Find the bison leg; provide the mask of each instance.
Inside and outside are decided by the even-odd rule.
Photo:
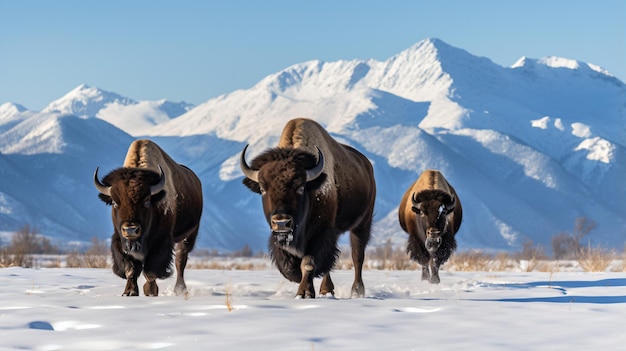
[[[129,259],[125,263],[125,275],[127,280],[125,288],[122,296],[139,296],[139,291],[137,281],[138,277],[142,270],[142,266],[140,262],[135,262]]]
[[[120,277],[127,280],[125,288],[122,296],[139,296],[139,291],[137,281],[138,277],[142,271],[143,265],[141,261],[136,260],[122,252],[124,252],[119,234],[118,233],[114,233],[111,239],[111,248],[113,264],[112,267],[113,272]]]
[[[430,275],[429,282],[434,284],[438,284],[440,283],[439,270],[439,264],[435,256],[429,261]]]
[[[144,275],[147,281],[146,282],[143,287],[144,293],[144,295],[149,296],[158,296],[158,289],[159,291],[156,281],[156,275],[151,273],[145,273],[144,271]]]
[[[411,259],[419,263],[422,268],[421,280],[426,280],[430,281],[432,272],[430,268],[431,264],[430,263],[432,259],[430,253],[426,249],[423,242],[415,235],[409,235],[407,250],[409,254]]]
[[[197,235],[197,228],[195,233],[180,242],[176,244],[176,255],[175,262],[177,271],[177,275],[176,280],[174,291],[177,295],[183,295],[186,297],[188,296],[188,292],[184,278],[184,271],[188,260],[188,256],[194,247]]]
[[[302,279],[299,286],[296,298],[315,298],[315,294],[313,282],[315,267],[315,263],[313,257],[309,255],[303,257],[300,266],[302,274]]]
[[[430,271],[430,269],[428,265],[423,265],[422,268],[422,272],[421,279],[422,281],[426,280],[430,280],[431,276]]]
[[[125,288],[123,293],[122,296],[137,296],[139,295],[139,291],[137,283],[137,276],[136,276],[131,272],[128,277],[127,280]]]
[[[352,252],[352,257],[355,273],[354,279],[351,291],[351,297],[363,297],[365,294],[364,284],[362,278],[362,270],[365,254],[365,250],[370,234],[368,225],[368,229],[360,232],[362,233],[360,236],[356,230],[351,232],[350,237]]]
[[[456,243],[455,239],[453,235],[445,234],[447,235],[442,236],[442,243],[440,247],[435,254],[431,259],[429,263],[431,275],[429,282],[435,284],[440,284],[439,271],[439,267],[445,263],[448,260],[452,253],[456,248]]]
[[[321,296],[328,295],[329,293],[334,296],[334,285],[331,279],[330,274],[331,273],[326,273],[323,278],[321,283],[320,290],[320,294]]]

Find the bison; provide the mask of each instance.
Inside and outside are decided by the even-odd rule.
[[[299,283],[296,298],[315,298],[313,278],[323,277],[319,291],[321,295],[334,295],[334,286],[330,274],[339,253],[337,244],[338,238],[344,231],[349,231],[355,274],[352,289],[352,297],[364,297],[365,290],[362,279],[362,269],[365,249],[370,237],[376,191],[372,165],[366,157],[354,148],[339,143],[330,136],[321,125],[310,119],[298,118],[289,121],[284,128],[277,147],[268,150],[254,159],[249,167],[245,160],[246,146],[241,153],[240,165],[245,177],[242,183],[254,192],[261,194],[264,214],[271,231],[268,247],[271,259],[283,276],[291,281]]]
[[[462,206],[455,190],[438,170],[425,170],[404,194],[399,206],[399,221],[402,229],[409,234],[407,250],[411,258],[419,263],[422,267],[422,280],[427,280],[431,283],[438,284],[440,280],[438,272],[441,265],[446,262],[456,248],[455,235],[460,227],[462,219]]]
[[[143,272],[146,279],[143,289],[145,296],[158,296],[158,287],[155,280],[169,277],[172,273],[172,256],[175,247],[177,276],[174,290],[176,294],[188,294],[183,275],[189,253],[193,248],[197,237],[203,204],[201,182],[190,168],[178,164],[154,142],[147,140],[137,140],[130,145],[123,166],[111,172],[99,181],[97,167],[94,176],[94,184],[99,192],[99,198],[108,205],[112,205],[112,219],[114,230],[111,242],[113,265],[112,269],[115,274],[127,280],[123,296],[139,296],[137,281],[138,276]]]

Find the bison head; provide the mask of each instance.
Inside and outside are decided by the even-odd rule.
[[[113,171],[104,177],[101,182],[98,178],[98,167],[94,174],[94,184],[99,193],[100,199],[107,204],[112,206],[112,218],[116,233],[120,234],[126,246],[127,253],[139,255],[143,234],[149,232],[152,220],[152,205],[161,200],[165,195],[164,189],[166,178],[160,166],[159,167],[160,174],[146,169],[136,168],[121,168]]]
[[[448,229],[448,215],[454,211],[456,200],[454,196],[443,191],[437,190],[428,190],[417,193],[413,193],[412,200],[412,211],[415,213],[418,226],[422,229],[425,234],[425,248],[432,254],[437,251],[442,242],[442,237]]]
[[[326,175],[322,172],[324,167],[324,158],[322,152],[316,147],[318,152],[317,161],[315,156],[302,150],[287,148],[275,148],[264,153],[252,161],[252,167],[245,162],[246,145],[241,154],[240,165],[242,171],[246,177],[242,182],[251,190],[262,195],[262,201],[264,213],[272,233],[273,243],[299,256],[303,255],[305,241],[302,237],[305,225],[309,216],[310,204],[313,193],[326,180]]]

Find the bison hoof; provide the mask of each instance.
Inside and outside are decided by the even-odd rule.
[[[299,288],[298,292],[296,296],[296,299],[302,298],[306,299],[311,298],[315,298],[315,291],[310,288],[307,289],[303,288]]]
[[[188,296],[188,290],[185,284],[183,283],[181,284],[176,284],[174,290],[175,294],[179,296],[182,295],[186,296],[187,294]]]
[[[308,294],[301,295],[299,294],[295,296],[296,301],[297,300],[304,299],[314,299],[315,297],[316,296],[306,293]]]
[[[440,283],[440,279],[438,275],[434,275],[430,277],[429,282],[433,284],[438,284]]]
[[[361,298],[365,296],[365,289],[363,283],[357,282],[355,282],[352,287],[351,296],[353,298]]]
[[[157,284],[154,282],[146,282],[143,287],[145,297],[146,296],[158,296],[158,292],[159,292]]]
[[[336,295],[334,293],[334,291],[322,290],[320,290],[320,291],[320,296],[328,297]]]

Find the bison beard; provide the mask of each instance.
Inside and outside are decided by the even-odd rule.
[[[142,253],[141,252],[142,245],[141,244],[138,240],[131,240],[124,238],[124,254],[128,255],[132,255],[135,259],[142,260],[144,258]]]

